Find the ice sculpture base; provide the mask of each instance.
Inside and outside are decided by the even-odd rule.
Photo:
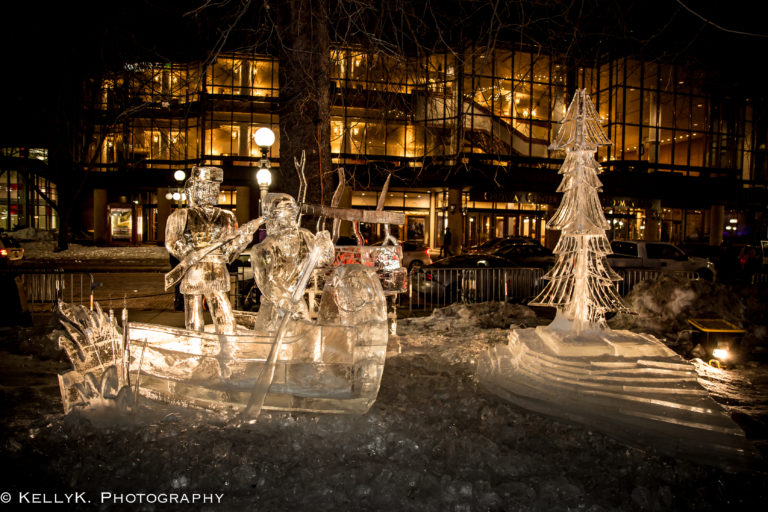
[[[524,408],[558,418],[583,424],[636,446],[654,448],[671,455],[681,455],[708,464],[732,468],[750,467],[760,459],[742,431],[698,383],[694,368],[654,337],[625,331],[589,331],[574,336],[554,322],[552,326],[511,330],[507,344],[494,346],[479,363],[478,378],[483,385],[501,397]]]

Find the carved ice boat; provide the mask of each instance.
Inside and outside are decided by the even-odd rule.
[[[263,369],[275,338],[274,333],[242,328],[237,335],[221,335],[211,332],[199,333],[177,328],[134,322],[129,322],[128,327],[131,350],[129,375],[134,385],[139,387],[141,394],[158,400],[218,410],[245,408],[250,400],[257,378]],[[376,400],[385,360],[388,336],[385,310],[384,316],[352,325],[299,321],[294,322],[290,333],[284,338],[278,356],[273,379],[262,409],[338,413],[365,413]],[[240,311],[237,316],[239,324],[255,327],[256,315]]]
[[[244,410],[251,400],[258,377],[265,368],[270,351],[275,343],[275,332],[259,329],[265,323],[258,313],[237,311],[238,333],[230,335],[216,334],[211,324],[202,332],[154,324],[126,321],[127,310],[121,327],[97,306],[92,312],[83,306],[60,304],[59,313],[70,337],[59,339],[76,368],[58,377],[65,411],[92,402],[92,398],[115,399],[120,392],[123,401],[131,401],[139,395],[173,404],[229,412]],[[376,400],[384,366],[390,330],[387,300],[378,273],[372,268],[358,263],[335,268],[321,293],[315,320],[291,320],[284,334],[262,409],[271,410],[363,414]]]

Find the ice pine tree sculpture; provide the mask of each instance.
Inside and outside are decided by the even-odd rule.
[[[566,149],[566,156],[559,173],[564,176],[557,191],[564,193],[562,201],[554,215],[547,223],[547,229],[561,230],[561,236],[554,251],[557,257],[555,266],[545,276],[549,281],[543,291],[532,301],[531,305],[557,306],[559,314],[571,322],[571,328],[577,335],[585,330],[605,327],[605,313],[611,311],[628,311],[617,292],[615,282],[622,279],[607,265],[606,256],[612,252],[605,232],[609,225],[603,213],[598,195],[602,185],[597,176],[602,170],[594,157],[598,147],[613,144],[603,133],[596,111],[585,89],[578,89],[569,107],[556,139],[549,147],[555,150]]]

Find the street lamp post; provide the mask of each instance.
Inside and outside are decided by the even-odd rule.
[[[183,170],[176,170],[173,175],[177,183],[176,188],[173,192],[166,193],[166,199],[170,200],[174,200],[178,201],[178,206],[180,209],[183,200],[185,199],[185,195],[183,192],[182,184],[187,176]]]
[[[264,200],[272,181],[272,177],[270,169],[271,165],[268,155],[269,150],[275,141],[275,136],[273,131],[265,127],[261,127],[254,133],[253,138],[256,145],[260,148],[261,154],[261,158],[259,162],[259,168],[256,174],[256,180],[260,190],[260,210],[263,216]]]

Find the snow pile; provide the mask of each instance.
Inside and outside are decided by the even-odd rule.
[[[51,318],[47,324],[38,326],[26,327],[18,326],[8,330],[0,339],[0,350],[33,356],[38,359],[43,360],[67,361],[66,356],[58,344],[58,337],[66,334],[60,323],[55,318]]]
[[[415,325],[427,325],[444,329],[451,329],[459,327],[508,328],[512,325],[530,324],[539,325],[535,313],[531,308],[523,305],[498,302],[484,302],[486,303],[468,304],[455,303],[440,309],[435,309],[430,316],[413,319],[409,321]]]
[[[132,247],[124,246],[108,247],[86,246],[75,244],[69,244],[69,248],[63,251],[56,251],[55,243],[44,241],[32,241],[22,244],[25,250],[24,258],[28,260],[65,261],[81,262],[90,260],[105,261],[131,261],[149,264],[169,265],[169,258],[167,250],[162,246],[149,246],[145,245]]]
[[[409,349],[405,350],[424,352],[451,364],[459,365],[467,372],[474,374],[476,361],[491,345],[506,342],[508,328],[522,326],[539,325],[541,322],[531,308],[521,305],[495,302],[472,304],[455,304],[435,310],[430,316],[407,319],[399,321],[398,332],[406,332]]]
[[[625,299],[635,314],[618,314],[608,322],[612,329],[628,329],[633,331],[650,333],[660,338],[665,338],[670,346],[685,357],[690,357],[696,340],[691,337],[692,326],[686,320],[694,318],[722,318],[747,331],[741,344],[744,355],[756,356],[765,353],[765,346],[768,336],[766,325],[768,318],[768,292],[754,287],[737,288],[704,280],[691,280],[666,274],[657,279],[640,282]]]
[[[50,230],[40,230],[33,227],[28,227],[7,233],[17,241],[24,242],[36,241],[38,242],[45,241],[49,242],[55,240],[56,235],[56,231]]]
[[[704,280],[693,280],[670,275],[663,275],[657,279],[644,281],[635,286],[625,300],[636,315],[617,314],[610,323],[612,328],[623,328],[642,329],[647,332],[657,333],[663,336],[691,328],[687,321],[691,318],[722,318],[740,327],[744,318],[745,308],[740,296],[729,287],[725,285]]]

